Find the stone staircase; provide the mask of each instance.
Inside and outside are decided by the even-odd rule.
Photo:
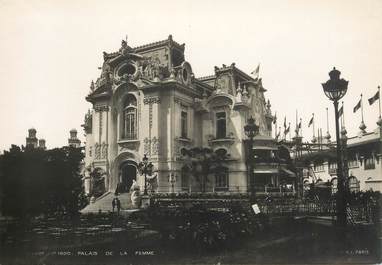
[[[97,213],[101,210],[102,213],[108,212],[112,212],[112,201],[115,197],[114,193],[110,192],[108,192],[96,199],[95,203],[91,203],[81,210],[81,213],[85,214],[88,213]],[[131,193],[122,193],[118,195],[118,197],[121,203],[121,212],[125,212],[134,209],[131,202]],[[117,211],[116,207],[114,211]]]

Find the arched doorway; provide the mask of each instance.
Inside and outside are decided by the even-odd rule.
[[[137,170],[136,165],[135,165],[131,163],[127,162],[122,164],[120,169],[121,169],[120,183],[118,186],[118,192],[122,193],[123,192],[129,192],[134,180],[136,181]]]

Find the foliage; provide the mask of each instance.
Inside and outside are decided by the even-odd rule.
[[[160,207],[156,205],[149,208],[145,217],[141,212],[139,216],[133,214],[130,218],[139,218],[141,222],[150,222],[153,228],[161,232],[165,244],[168,244],[191,251],[196,251],[201,252],[209,250],[217,250],[223,248],[230,248],[234,242],[239,242],[240,239],[259,233],[265,229],[267,222],[264,216],[255,215],[249,207],[243,207],[239,205],[232,206],[221,210],[207,209],[200,205],[195,206],[189,209],[180,207],[176,208]]]
[[[187,167],[191,169],[192,174],[200,184],[201,191],[205,191],[206,186],[206,182],[208,182],[208,175],[212,173],[216,173],[223,165],[225,161],[229,158],[229,154],[223,149],[219,149],[215,152],[209,148],[195,147],[189,150],[183,149],[181,154],[184,156],[185,164]]]
[[[22,217],[35,216],[43,214],[49,215],[54,214],[65,214],[74,215],[81,209],[87,201],[83,192],[80,171],[80,164],[83,158],[83,154],[80,149],[69,147],[65,147],[48,150],[29,148],[22,150],[13,144],[9,151],[5,151],[1,158],[2,172],[0,175],[1,187],[3,187],[3,202],[1,206],[3,214],[13,216]]]

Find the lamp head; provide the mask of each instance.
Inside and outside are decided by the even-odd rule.
[[[332,71],[329,72],[330,79],[324,83],[322,83],[322,86],[325,94],[329,99],[333,101],[337,101],[343,97],[346,94],[348,86],[348,82],[344,78],[340,79],[340,76],[341,72],[336,69],[335,70],[335,66]]]

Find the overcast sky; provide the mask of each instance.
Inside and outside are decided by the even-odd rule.
[[[249,74],[260,63],[260,75],[267,90],[266,97],[270,99],[273,112],[277,110],[278,122],[281,127],[285,114],[294,127],[296,108],[303,120],[303,135],[311,140],[312,131],[307,125],[312,113],[316,114],[316,128],[321,127],[326,133],[326,115],[325,108],[329,106],[330,130],[334,138],[334,117],[333,107],[322,91],[321,83],[328,79],[328,72],[335,66],[349,82],[348,94],[344,97],[346,126],[350,136],[357,134],[361,118],[360,111],[353,115],[352,109],[359,99],[360,93],[364,94],[364,116],[368,131],[375,129],[378,115],[378,102],[369,107],[366,99],[373,96],[382,82],[382,0],[376,0],[262,1],[231,1],[190,1],[83,1],[79,0],[51,1],[34,0],[22,1],[0,1],[0,89],[1,93],[0,102],[0,150],[7,149],[13,144],[24,145],[28,128],[33,127],[37,128],[37,137],[46,139],[48,148],[66,146],[70,128],[76,128],[84,141],[82,125],[85,112],[92,106],[85,99],[92,79],[96,79],[100,73],[97,68],[103,64],[102,51],[113,52],[119,49],[121,40],[128,34],[128,44],[132,47],[164,39],[171,33],[175,41],[186,44],[185,55],[197,77],[213,74],[214,65],[235,63],[238,67]]]

